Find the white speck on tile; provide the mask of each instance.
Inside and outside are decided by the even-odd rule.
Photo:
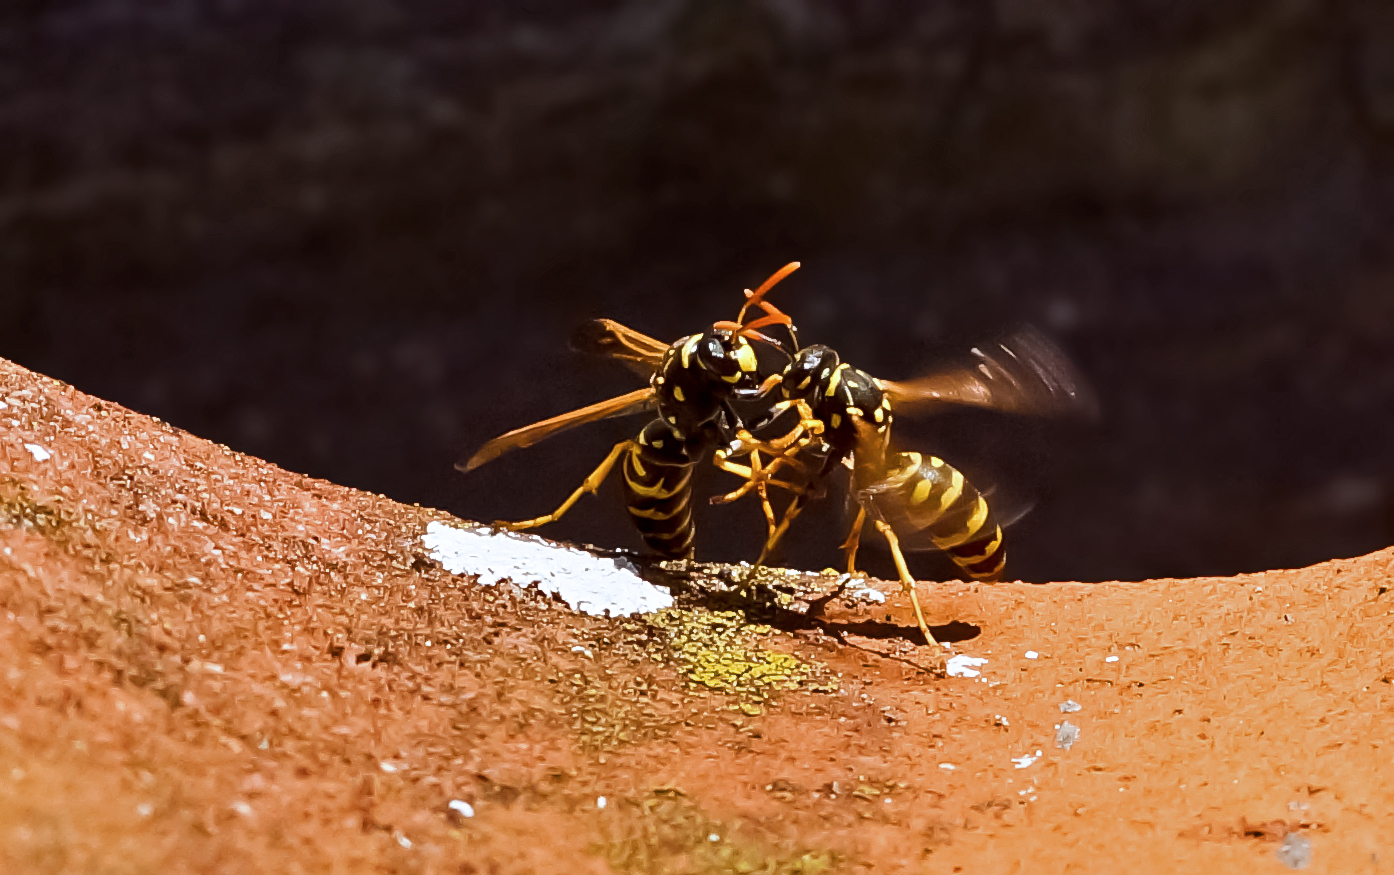
[[[1287,834],[1277,852],[1278,860],[1289,868],[1297,870],[1307,869],[1310,865],[1312,858],[1312,841],[1305,836],[1295,832]]]
[[[948,659],[946,663],[946,673],[952,677],[978,677],[981,673],[977,667],[984,665],[989,661],[985,658],[974,657],[963,654],[958,654]]]
[[[431,521],[422,542],[434,558],[453,574],[477,575],[479,584],[491,586],[507,579],[520,586],[535,582],[541,590],[560,598],[575,610],[594,615],[626,616],[656,611],[672,606],[673,598],[667,591],[646,581],[620,562],[549,542],[539,537],[518,533],[462,528]]]
[[[1037,750],[1034,755],[1029,754],[1012,758],[1014,764],[1016,769],[1023,769],[1027,768],[1036,762],[1042,754],[1042,750]]]
[[[1025,658],[1034,660],[1039,657],[1039,653],[1033,650],[1029,650],[1024,653]]]
[[[605,796],[598,796],[596,800],[596,809],[604,809],[607,807],[608,801]]]
[[[398,833],[395,837],[398,844],[405,849],[410,849],[413,847],[413,843],[405,835]]]
[[[1056,726],[1056,733],[1055,742],[1058,747],[1065,750],[1069,750],[1078,741],[1080,733],[1079,727],[1067,721],[1064,721]]]
[[[395,773],[400,771],[400,766],[393,763],[384,761],[380,763],[380,769],[386,773]]]
[[[956,766],[950,763],[941,763],[937,765],[941,770],[951,771],[955,770]]]
[[[24,447],[36,461],[41,462],[48,461],[52,456],[51,452],[42,446],[34,443],[25,443]]]
[[[236,800],[230,804],[230,808],[236,813],[244,817],[251,817],[253,813],[253,809],[247,802],[240,800]]]
[[[474,808],[467,802],[455,798],[448,803],[448,809],[458,814],[464,818],[472,818],[475,813]]]
[[[1119,657],[1115,655],[1112,655],[1105,658],[1105,662],[1110,663],[1117,662],[1119,661]]]
[[[142,457],[148,461],[155,461],[155,456],[151,453],[147,451],[142,453]]]

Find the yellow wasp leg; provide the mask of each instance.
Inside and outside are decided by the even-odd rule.
[[[777,528],[776,515],[768,496],[768,487],[772,485],[797,493],[804,488],[798,484],[777,479],[772,476],[782,462],[801,468],[805,466],[789,456],[779,456],[767,467],[762,467],[758,450],[752,449],[749,453],[752,464],[747,467],[730,462],[726,450],[718,450],[714,456],[714,464],[722,470],[735,474],[747,481],[732,492],[709,499],[711,504],[727,504],[737,500],[753,490],[757,492],[767,524],[767,538],[772,537]]]
[[[772,471],[781,465],[787,464],[802,467],[793,457],[798,451],[812,442],[824,429],[823,423],[814,417],[811,409],[803,399],[781,402],[772,408],[771,416],[776,416],[792,406],[796,406],[801,420],[783,436],[770,440],[757,439],[747,430],[739,429],[733,447],[719,451],[724,458],[752,453],[761,449],[776,458],[768,470]]]
[[[856,574],[855,561],[862,532],[867,515],[865,507],[859,506],[857,515],[853,523],[846,540],[840,547],[846,554],[847,574]]]
[[[732,447],[718,450],[714,459],[716,466],[747,481],[730,493],[710,499],[713,504],[731,503],[754,490],[759,494],[767,524],[767,541],[756,564],[763,564],[798,512],[786,510],[786,518],[776,525],[774,512],[768,497],[768,486],[775,485],[801,495],[806,486],[776,479],[775,474],[783,467],[791,467],[807,472],[807,466],[796,458],[799,452],[815,441],[824,429],[824,424],[814,416],[807,402],[800,398],[775,404],[770,415],[777,415],[794,406],[801,419],[790,431],[778,438],[767,440],[758,439],[744,429],[740,430]],[[751,466],[742,466],[730,461],[730,456],[747,454],[751,457]],[[759,451],[768,452],[773,458],[769,465],[761,466]]]
[[[805,467],[790,455],[779,455],[767,466],[761,466],[758,448],[741,450],[750,454],[752,465],[746,466],[729,461],[731,454],[727,448],[716,450],[713,461],[718,468],[746,480],[740,487],[729,493],[711,498],[711,504],[725,504],[733,502],[755,489],[764,499],[767,485],[774,485],[790,490],[797,490],[802,488],[796,484],[775,479],[773,475],[781,466]]]
[[[771,533],[761,553],[757,559],[756,565],[763,565],[773,553],[781,539],[804,506],[807,493],[801,490],[795,497],[787,509],[777,528]]]
[[[896,536],[889,524],[878,519],[875,523],[877,529],[881,532],[888,542],[900,577],[903,589],[909,593],[919,626],[928,644],[939,650],[940,646],[930,632],[923,616],[916,592],[914,579],[910,574]]]
[[[713,504],[726,504],[736,501],[753,489],[758,493],[767,523],[767,529],[772,531],[775,525],[775,514],[768,498],[767,485],[772,482],[778,485],[788,485],[768,477],[768,472],[763,470],[758,450],[753,449],[749,451],[751,465],[743,466],[730,461],[728,448],[722,448],[714,453],[713,463],[718,468],[743,478],[746,482],[736,490],[724,495],[713,497],[708,501]]]
[[[516,522],[500,522],[499,525],[510,531],[524,530],[538,527],[559,520],[584,494],[594,494],[607,477],[616,463],[634,442],[629,439],[616,445],[602,462],[564,502],[553,512],[547,515],[528,520]]]

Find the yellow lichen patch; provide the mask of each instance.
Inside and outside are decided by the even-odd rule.
[[[654,873],[669,875],[714,875],[718,873],[749,873],[763,875],[814,875],[831,871],[838,862],[837,856],[825,850],[813,850],[770,841],[756,834],[755,829],[739,821],[722,821],[713,819],[678,789],[663,788],[646,797],[623,800],[609,811],[602,826],[603,841],[594,848],[617,871],[636,875]]]
[[[42,502],[32,497],[24,485],[6,479],[0,486],[0,525],[24,529],[44,535],[53,536],[65,527],[75,522],[78,515],[66,509]]]
[[[582,749],[589,751],[611,749],[634,743],[642,743],[667,734],[670,724],[679,719],[667,710],[671,704],[654,689],[650,679],[642,675],[629,678],[604,670],[569,672],[559,678],[556,687],[557,701]]]
[[[749,714],[759,713],[759,705],[773,692],[804,687],[828,689],[822,668],[804,662],[794,655],[761,647],[753,641],[755,637],[773,632],[770,626],[747,624],[744,612],[693,610],[670,608],[646,617],[649,624],[665,633],[674,665],[687,680],[696,685],[737,696],[742,700],[737,707]]]

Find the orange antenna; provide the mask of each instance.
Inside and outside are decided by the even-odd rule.
[[[759,332],[758,329],[775,324],[781,324],[793,331],[792,319],[772,304],[764,300],[764,296],[779,282],[801,266],[799,262],[791,262],[772,275],[755,290],[745,289],[746,301],[735,321],[721,321],[714,323],[713,327],[732,331],[737,336],[753,337],[775,346],[783,345]],[[746,314],[752,306],[759,307],[766,314],[749,322],[744,322]]]
[[[736,320],[738,323],[744,321],[745,314],[751,305],[759,306],[768,313],[779,313],[778,309],[763,301],[764,296],[777,284],[801,266],[801,262],[791,262],[772,275],[754,291],[746,289],[745,293],[747,300]]]

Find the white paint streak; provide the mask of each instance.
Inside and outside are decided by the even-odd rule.
[[[1036,750],[1034,756],[1030,754],[1012,758],[1014,764],[1016,769],[1024,769],[1032,765],[1039,759],[1042,754],[1042,750]]]
[[[946,663],[946,673],[952,677],[978,677],[981,673],[976,667],[984,665],[989,661],[985,658],[981,658],[960,654],[949,658]]]
[[[518,585],[536,584],[543,591],[559,597],[574,609],[589,614],[623,616],[657,611],[672,606],[673,600],[668,592],[648,582],[613,559],[603,559],[577,549],[561,546],[531,535],[482,529],[466,529],[431,521],[422,542],[433,558],[453,574],[477,575],[479,584],[492,586],[506,579]]]

